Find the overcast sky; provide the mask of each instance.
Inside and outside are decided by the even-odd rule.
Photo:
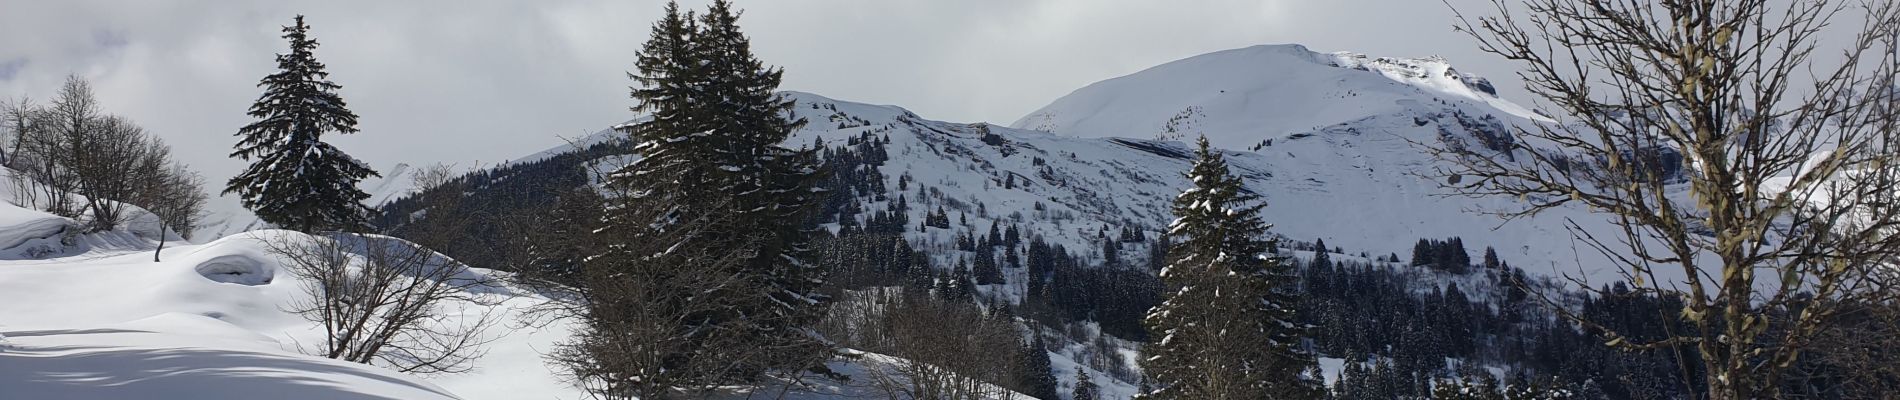
[[[66,74],[77,74],[92,81],[106,111],[130,117],[169,142],[217,187],[243,165],[225,157],[259,90],[254,84],[274,69],[273,55],[287,48],[278,31],[298,13],[305,14],[321,47],[316,52],[360,120],[362,133],[330,140],[381,170],[399,162],[486,165],[531,153],[630,118],[626,71],[663,3],[655,0],[431,1],[160,1],[0,0],[0,96],[50,98]],[[1197,54],[1258,44],[1299,43],[1318,51],[1348,50],[1378,56],[1445,56],[1459,69],[1493,78],[1509,98],[1521,92],[1508,64],[1478,52],[1467,38],[1451,31],[1452,12],[1437,0],[1215,0],[1177,1],[1064,0],[738,0],[745,13],[741,21],[762,60],[786,68],[784,89],[812,92],[842,100],[901,105],[929,119],[1005,124],[1083,85]]]

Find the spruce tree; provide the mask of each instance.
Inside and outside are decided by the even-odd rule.
[[[1165,302],[1151,310],[1144,322],[1156,341],[1144,347],[1143,370],[1158,388],[1141,396],[1150,399],[1312,399],[1322,395],[1321,383],[1304,372],[1317,362],[1301,345],[1304,328],[1295,318],[1294,278],[1290,265],[1274,254],[1276,243],[1266,237],[1269,226],[1260,219],[1258,196],[1246,191],[1240,178],[1230,174],[1223,157],[1202,138],[1197,151],[1198,159],[1187,176],[1194,185],[1177,198],[1173,209],[1177,219],[1170,225],[1168,234],[1178,239],[1169,251],[1170,264],[1158,274],[1167,287]]]
[[[975,284],[971,278],[971,272],[966,264],[959,262],[948,277],[941,281],[944,290],[939,293],[942,298],[947,301],[964,302],[971,300],[975,293]]]
[[[592,258],[587,268],[613,275],[646,280],[648,296],[687,292],[693,295],[659,300],[681,302],[683,326],[665,340],[688,343],[683,351],[654,358],[660,365],[648,370],[669,376],[630,377],[631,386],[673,385],[682,390],[756,382],[767,374],[823,369],[832,349],[808,330],[825,298],[815,290],[822,283],[809,254],[804,223],[819,202],[817,149],[792,150],[781,146],[806,121],[784,117],[795,104],[775,91],[783,72],[766,66],[750,53],[748,38],[737,27],[738,14],[727,1],[714,1],[702,16],[680,10],[676,3],[668,3],[665,16],[653,25],[650,38],[637,53],[633,110],[648,117],[620,128],[630,136],[641,159],[609,175],[609,186],[624,194],[602,233],[611,242],[638,246],[606,246],[604,256]],[[714,287],[668,287],[676,276],[730,276]],[[674,365],[726,363],[710,375]],[[668,243],[661,252],[627,253],[621,248],[650,248],[655,241]],[[711,345],[738,342],[740,347]]]
[[[762,245],[754,250],[752,273],[767,290],[759,333],[763,345],[786,354],[767,355],[764,360],[808,360],[812,353],[824,353],[829,349],[803,328],[817,317],[813,304],[824,297],[815,291],[822,281],[808,255],[808,232],[803,223],[821,198],[814,188],[821,169],[813,149],[792,150],[781,146],[807,120],[787,118],[796,102],[776,92],[784,71],[764,65],[750,50],[750,40],[738,29],[738,13],[727,0],[715,0],[701,19],[702,30],[694,40],[704,61],[709,102],[704,109],[708,136],[721,139],[710,162],[699,166],[721,175],[717,186],[736,200],[729,212],[736,213],[741,225],[725,233],[731,236],[762,235]]]
[[[247,113],[257,121],[242,127],[237,134],[240,139],[230,156],[252,162],[247,168],[228,181],[224,194],[237,194],[244,205],[265,222],[284,228],[302,231],[364,229],[368,210],[361,202],[370,196],[355,186],[363,178],[379,175],[368,166],[322,140],[326,132],[357,133],[357,117],[336,92],[341,86],[329,80],[324,64],[316,60],[313,53],[319,43],[308,37],[309,27],[300,14],[293,25],[282,28],[290,45],[290,52],[277,55],[278,71],[263,78],[258,85],[266,89]]]
[[[1076,374],[1075,378],[1077,382],[1072,392],[1071,400],[1099,400],[1100,398],[1098,385],[1094,383],[1090,376],[1079,365],[1076,369]]]
[[[1057,400],[1057,380],[1053,375],[1051,363],[1048,354],[1045,350],[1046,345],[1040,333],[1031,333],[1032,339],[1019,350],[1020,354],[1021,365],[1017,372],[1017,384],[1015,389],[1022,393],[1038,399],[1049,400]]]
[[[1158,237],[1150,241],[1149,252],[1148,268],[1153,271],[1158,271],[1167,265],[1168,250],[1171,245],[1171,240],[1168,235],[1158,235]]]
[[[1482,262],[1482,266],[1488,271],[1494,271],[1498,270],[1501,263],[1497,254],[1494,248],[1487,246],[1483,255]]]
[[[1319,240],[1316,240],[1316,246],[1315,254],[1312,260],[1312,265],[1331,265],[1330,254],[1324,244],[1323,238]]]
[[[1000,269],[996,263],[994,257],[986,250],[981,250],[975,255],[973,271],[976,285],[994,285],[1004,283],[1004,279]]]
[[[1504,395],[1499,392],[1494,378],[1487,373],[1480,376],[1461,377],[1449,379],[1440,379],[1433,385],[1430,398],[1434,400],[1505,400]]]

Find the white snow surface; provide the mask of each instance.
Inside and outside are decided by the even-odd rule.
[[[82,328],[32,329],[8,329],[11,345],[0,351],[0,397],[26,399],[208,399],[212,398],[329,399],[457,399],[441,387],[388,370],[338,360],[305,356],[282,350],[277,341],[207,316],[177,313],[166,313],[130,322]]]
[[[284,309],[303,293],[296,277],[283,271],[261,240],[299,234],[285,231],[257,231],[202,244],[167,247],[160,262],[153,262],[150,246],[137,251],[95,249],[75,256],[0,262],[0,334],[9,337],[12,345],[0,354],[0,398],[108,399],[113,398],[268,398],[291,399],[371,398],[410,399],[459,398],[438,384],[381,368],[304,355],[298,345],[317,343],[321,337],[315,326]],[[533,384],[530,376],[509,379],[531,390],[553,386]],[[483,359],[484,366],[507,361],[507,356]],[[511,344],[526,347],[528,334]],[[19,208],[0,210],[0,214],[18,214]]]
[[[1398,113],[1417,108],[1418,102],[1444,100],[1449,106],[1528,119],[1541,118],[1529,110],[1497,97],[1482,78],[1457,72],[1443,58],[1374,58],[1349,52],[1319,53],[1300,45],[1259,45],[1199,55],[1085,86],[1014,122],[1012,127],[1074,136],[1152,138],[1168,133],[1168,140],[1206,134],[1216,145],[1240,150],[1282,135],[1309,131],[1370,116]]]

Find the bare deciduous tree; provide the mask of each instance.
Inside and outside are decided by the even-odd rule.
[[[22,147],[36,137],[38,131],[45,128],[42,124],[44,115],[40,107],[28,98],[24,98],[0,103],[0,117],[4,118],[4,126],[8,134],[5,138],[11,144],[0,142],[0,146],[4,146],[9,148],[4,157],[0,157],[0,167],[6,167],[8,173],[13,175],[12,184],[13,202],[24,207],[35,207],[38,203],[39,189],[35,186],[36,182],[29,173],[35,170],[35,165],[22,158]]]
[[[594,249],[599,254],[588,257],[568,300],[549,304],[556,317],[577,319],[584,328],[548,356],[550,362],[563,369],[570,379],[598,397],[611,399],[656,398],[703,395],[726,381],[725,377],[751,373],[762,357],[775,352],[745,333],[759,322],[732,317],[733,301],[754,298],[737,294],[758,292],[760,283],[740,268],[753,256],[739,251],[688,246],[672,247],[673,239],[692,237],[721,226],[730,215],[707,215],[679,224],[682,228],[660,232],[653,241],[608,243],[606,235],[589,235],[580,246]],[[665,209],[620,207],[606,211],[616,217],[650,221]],[[737,238],[741,248],[756,237]]]
[[[38,106],[28,97],[22,97],[16,100],[0,101],[0,167],[14,167],[14,159],[19,154],[22,137],[31,130],[36,129],[36,117],[34,113],[38,110]]]
[[[154,252],[154,262],[160,261],[159,256],[168,240],[167,230],[176,231],[180,237],[187,238],[193,233],[206,214],[204,209],[207,199],[202,176],[181,164],[172,164],[163,172],[155,175],[142,191],[146,198],[140,205],[154,215],[159,222],[158,245]]]
[[[89,84],[75,76],[69,78],[52,104],[44,108],[30,108],[17,113],[34,122],[32,128],[19,132],[16,168],[21,169],[32,182],[27,185],[33,188],[33,199],[42,210],[64,217],[75,218],[80,214],[74,202],[74,195],[79,189],[78,177],[71,167],[73,152],[80,148],[82,135],[94,127],[100,115]]]
[[[54,214],[74,218],[85,216],[88,231],[105,231],[118,228],[127,222],[129,206],[137,206],[161,215],[161,225],[187,232],[204,200],[201,185],[191,185],[194,173],[171,160],[169,146],[125,117],[102,113],[88,83],[77,77],[70,77],[50,107],[39,107],[24,99],[0,105],[0,117],[4,117],[5,130],[12,133],[13,151],[0,150],[2,161],[20,173],[23,179],[16,179],[15,202],[35,205]],[[162,248],[165,227],[161,227],[159,234]],[[168,207],[164,214],[154,209]]]
[[[76,131],[77,137],[72,139],[73,146],[68,153],[72,157],[65,164],[75,175],[79,191],[83,195],[91,229],[95,231],[107,231],[117,228],[125,221],[127,205],[131,202],[139,202],[150,194],[140,192],[152,188],[150,184],[159,179],[169,161],[169,148],[128,120],[117,116],[107,116],[88,123],[89,128]]]
[[[498,284],[483,274],[475,273],[462,264],[414,243],[384,236],[337,233],[326,237],[291,234],[265,239],[270,252],[281,260],[288,271],[304,280],[307,300],[290,305],[288,310],[322,326],[326,340],[314,351],[321,356],[360,363],[383,365],[402,372],[431,373],[456,373],[469,371],[473,361],[485,353],[482,347],[494,339],[484,330],[498,318],[491,307],[497,300],[491,292]]]
[[[1810,352],[1856,304],[1890,304],[1897,292],[1882,285],[1900,253],[1900,210],[1892,201],[1900,187],[1896,95],[1896,39],[1900,39],[1900,4],[1882,1],[1857,3],[1823,0],[1527,0],[1494,0],[1496,16],[1460,20],[1482,49],[1521,64],[1528,91],[1565,113],[1564,121],[1514,128],[1515,144],[1506,152],[1449,143],[1430,146],[1453,164],[1447,184],[1465,195],[1516,197],[1523,208],[1497,211],[1510,220],[1572,203],[1609,216],[1617,230],[1589,232],[1570,222],[1572,234],[1609,259],[1640,294],[1680,298],[1687,306],[1664,319],[1678,319],[1691,328],[1654,341],[1639,341],[1572,314],[1572,320],[1606,336],[1608,345],[1634,351],[1674,351],[1685,364],[1700,363],[1701,381],[1683,383],[1697,397],[1732,400],[1779,397],[1789,369]],[[1836,19],[1847,14],[1865,18],[1855,27]],[[1823,39],[1833,33],[1846,33],[1843,43]]]
[[[868,371],[872,386],[893,398],[918,399],[964,400],[1005,398],[1010,392],[996,383],[1013,381],[1023,363],[1018,360],[1023,337],[1014,320],[986,311],[972,303],[937,299],[925,294],[903,294],[896,288],[871,288],[846,293],[831,307],[829,316],[819,325],[826,336],[849,347],[901,357],[897,365],[890,369],[874,368]]]

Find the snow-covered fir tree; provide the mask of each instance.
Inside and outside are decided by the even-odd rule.
[[[1177,218],[1170,226],[1168,234],[1178,239],[1169,250],[1170,264],[1159,273],[1166,286],[1164,303],[1152,309],[1144,321],[1155,341],[1144,347],[1143,369],[1157,389],[1140,396],[1146,399],[1310,399],[1322,395],[1322,384],[1305,372],[1317,361],[1301,344],[1304,327],[1295,321],[1292,267],[1275,255],[1276,243],[1265,236],[1270,227],[1257,216],[1264,204],[1243,188],[1241,178],[1231,175],[1221,154],[1202,137],[1188,179],[1195,185],[1176,198],[1173,211]]]
[[[1077,383],[1072,391],[1071,400],[1100,400],[1099,388],[1097,384],[1093,382],[1092,378],[1081,368],[1077,366],[1075,379]]]
[[[1498,391],[1496,379],[1487,373],[1481,376],[1452,379],[1441,379],[1436,381],[1431,392],[1431,399],[1436,400],[1505,400],[1504,395]]]
[[[237,194],[244,204],[262,220],[280,227],[302,231],[358,229],[364,227],[368,210],[361,202],[370,196],[355,186],[361,179],[379,175],[368,166],[322,140],[326,132],[357,133],[357,117],[336,92],[341,86],[329,80],[324,64],[316,60],[313,51],[319,44],[308,36],[309,27],[300,14],[293,24],[282,29],[291,47],[288,53],[277,55],[278,71],[262,79],[258,85],[266,89],[247,114],[257,120],[241,128],[237,134],[241,138],[230,156],[252,162],[247,168],[228,181],[224,194]]]
[[[794,103],[775,93],[782,72],[765,66],[750,53],[749,42],[737,26],[737,13],[726,1],[716,1],[698,17],[671,3],[637,56],[633,97],[649,119],[620,127],[629,134],[641,159],[609,174],[608,185],[619,193],[602,234],[610,246],[583,266],[593,275],[626,280],[613,290],[594,291],[597,302],[640,304],[641,310],[680,323],[643,338],[617,337],[611,329],[648,323],[602,312],[592,313],[595,340],[663,340],[676,346],[641,362],[637,372],[600,376],[631,391],[659,395],[673,391],[755,382],[769,373],[822,368],[832,349],[807,330],[824,297],[813,292],[822,282],[807,262],[805,221],[818,196],[813,189],[819,167],[812,151],[786,149],[779,145],[805,121],[784,118]]]
[[[1021,364],[1017,370],[1017,382],[1012,389],[1035,398],[1052,400],[1057,398],[1057,383],[1048,354],[1045,349],[1047,345],[1040,333],[1032,332],[1032,337],[1020,350],[1019,360]]]

